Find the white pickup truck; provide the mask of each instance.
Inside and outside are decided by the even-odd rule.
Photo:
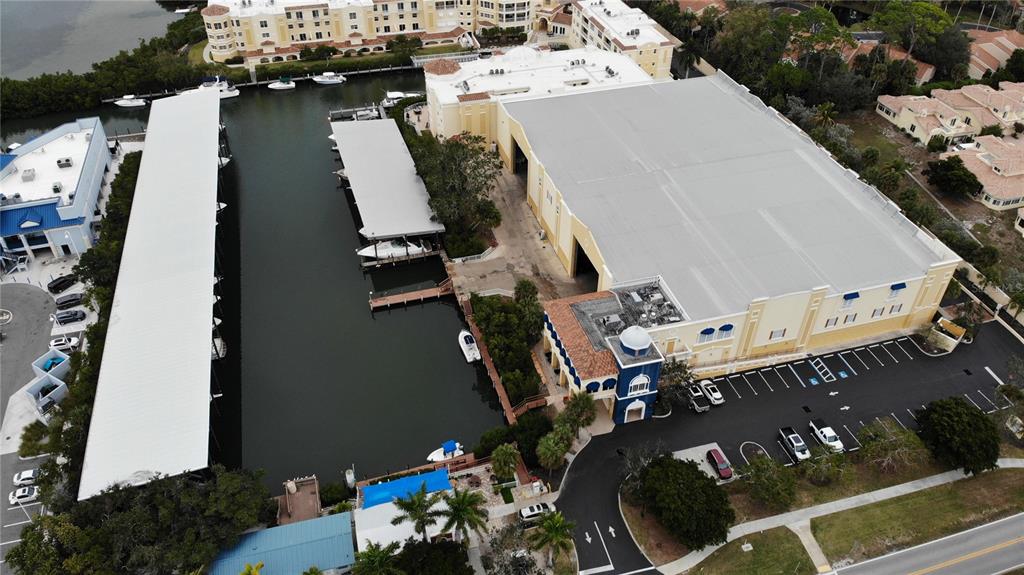
[[[809,426],[813,435],[818,442],[826,446],[835,452],[844,452],[844,446],[835,431],[820,418],[815,418],[810,421]]]

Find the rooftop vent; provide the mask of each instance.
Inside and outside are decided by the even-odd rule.
[[[21,181],[26,182],[33,181],[35,178],[35,168],[27,168],[21,172]]]
[[[60,158],[56,161],[59,168],[67,168],[72,167],[73,163],[72,159],[70,157]]]
[[[58,194],[62,193],[63,189],[63,186],[61,182],[54,182],[52,185],[52,191],[54,194]]]

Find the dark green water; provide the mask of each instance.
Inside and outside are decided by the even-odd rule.
[[[426,463],[424,457],[445,439],[454,438],[470,447],[484,430],[503,422],[485,375],[465,363],[455,339],[463,324],[454,302],[436,302],[370,315],[367,294],[442,278],[443,268],[438,261],[363,275],[353,251],[360,245],[350,205],[332,172],[340,166],[331,147],[327,110],[365,103],[382,97],[384,90],[423,90],[422,73],[357,76],[341,87],[320,87],[301,82],[295,91],[280,93],[264,89],[244,90],[240,98],[223,102],[221,110],[233,155],[232,169],[238,188],[241,285],[241,462],[245,467],[265,469],[267,483],[276,493],[284,479],[315,472],[324,481],[340,481],[342,470],[354,464],[360,477]],[[22,141],[67,119],[57,116],[3,124],[3,141]],[[147,112],[124,111],[111,107],[97,111],[109,132],[138,129]]]

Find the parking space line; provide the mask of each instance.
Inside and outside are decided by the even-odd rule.
[[[978,404],[965,393],[962,395],[972,404],[981,411],[985,412],[984,411]]]
[[[777,375],[783,383],[788,390],[790,387],[780,371],[779,371],[777,367],[772,368]]]
[[[903,346],[899,344],[899,340],[894,340],[893,344],[894,343],[906,354],[909,359],[913,360],[914,358]],[[902,338],[905,339],[907,338]]]
[[[19,522],[8,524],[1,526],[4,528],[13,527],[23,525],[29,523],[31,523],[31,520],[25,520]]]
[[[0,546],[4,546],[16,543],[18,543],[22,540],[20,538],[18,539],[8,541],[4,541],[0,542]]]
[[[999,385],[1005,385],[1003,381],[987,366],[985,366],[985,370],[989,373],[992,378],[994,378]],[[1006,397],[1007,401],[1009,401],[1008,397],[1007,399]],[[1013,406],[1013,402],[1009,402],[1012,404]]]
[[[723,380],[727,382],[729,384],[733,391],[736,395],[738,399],[742,399],[742,397],[738,392],[734,386],[732,384],[727,378],[718,378],[713,380],[713,382],[718,382]]]
[[[774,390],[770,385],[767,380],[760,371],[758,373],[764,382],[771,392],[774,392]]]
[[[906,410],[911,417],[916,421],[917,421],[916,415],[908,408],[906,408]]]
[[[885,344],[891,342],[885,342],[880,345],[881,349],[885,351],[894,361],[894,362],[899,363],[899,361],[888,349]]]
[[[856,442],[859,447],[863,445],[861,443],[858,439],[854,433],[844,424],[843,426],[844,428],[851,437]]]
[[[776,440],[780,448],[787,457],[789,459],[790,463],[789,465],[795,465],[796,461],[794,460],[780,440]]]
[[[995,403],[994,401],[993,401],[979,389],[978,388],[977,392],[996,409],[1000,409],[999,408]]]
[[[802,379],[796,371],[792,364],[788,364],[788,366],[795,376],[802,387],[806,388],[806,385],[804,384]]]
[[[746,382],[748,386],[755,395],[756,397],[758,394],[752,385],[747,379],[744,374],[739,374],[739,378],[740,377]],[[734,376],[729,376],[732,377],[736,377]]]
[[[886,366],[885,365],[874,353],[870,348],[865,349],[867,350],[882,367]],[[874,346],[870,346],[872,347],[876,347],[879,345],[877,344]]]
[[[846,352],[841,352],[837,354],[839,358],[846,366],[851,372],[854,376],[858,375],[858,374],[850,364],[843,356],[842,354],[845,353],[851,353],[848,351],[844,351]]]
[[[896,415],[892,412],[890,412],[890,414],[897,423],[904,429],[908,429],[907,426],[902,423]]]
[[[855,352],[859,351],[863,351],[865,349],[863,348],[859,348],[857,349],[852,351],[853,355],[859,360],[866,370],[870,370],[870,368],[864,361],[860,356],[860,355]]]

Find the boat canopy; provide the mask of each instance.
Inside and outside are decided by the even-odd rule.
[[[457,442],[453,440],[448,440],[443,443],[442,446],[443,449],[446,454],[455,452],[458,448]]]

